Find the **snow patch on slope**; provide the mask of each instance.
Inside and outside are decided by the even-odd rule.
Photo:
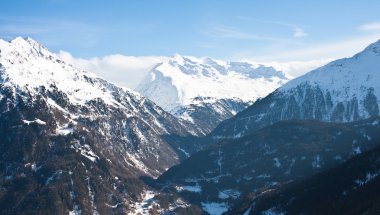
[[[28,125],[35,123],[35,124],[46,125],[46,122],[45,122],[41,120],[36,118],[36,119],[31,121],[27,120],[23,120],[23,124],[24,123]]]
[[[228,211],[229,208],[227,204],[226,203],[208,202],[203,202],[201,203],[203,210],[204,210],[210,214],[213,215],[220,215],[227,211]]]
[[[141,201],[140,202],[136,202],[130,206],[129,210],[128,215],[141,214],[150,214],[150,210],[152,209],[152,202],[154,201],[154,197],[156,194],[155,192],[148,190],[141,195],[143,196]]]

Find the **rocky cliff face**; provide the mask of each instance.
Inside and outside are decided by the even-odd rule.
[[[248,107],[251,102],[245,102],[242,100],[237,98],[225,99],[217,99],[209,97],[195,97],[191,103],[191,104],[179,107],[173,111],[175,116],[179,118],[189,122],[200,129],[206,134],[210,133],[217,125],[223,121],[232,117],[237,113],[243,110]]]

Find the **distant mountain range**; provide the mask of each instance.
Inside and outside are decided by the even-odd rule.
[[[288,81],[291,77],[282,72],[276,70],[272,67],[267,67],[260,65],[255,65],[245,62],[227,62],[213,59],[208,57],[202,58],[198,58],[190,56],[182,56],[177,54],[173,57],[167,59],[153,68],[142,82],[137,86],[136,90],[140,93],[153,101],[167,111],[182,119],[189,121],[205,132],[203,133],[208,133],[222,121],[229,118],[238,112],[242,110],[259,98],[266,96],[280,86]]]
[[[295,79],[271,68],[242,62],[225,62],[207,58],[198,58],[176,55],[163,61],[152,70],[138,88],[145,97],[131,90],[117,86],[91,73],[67,64],[33,39],[18,37],[11,41],[0,40],[0,214],[213,214],[377,214],[380,203],[377,193],[379,186],[378,170],[380,135],[379,101],[380,91],[380,41],[374,43],[353,57],[335,61]]]

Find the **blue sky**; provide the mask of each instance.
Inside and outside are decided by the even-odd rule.
[[[227,60],[240,60],[245,59],[257,62],[287,63],[292,62],[307,62],[317,64],[328,60],[351,55],[360,50],[366,45],[380,38],[380,1],[360,0],[322,0],[316,1],[304,0],[300,1],[250,0],[190,0],[184,1],[172,0],[116,0],[112,1],[86,0],[3,0],[0,9],[0,37],[8,40],[18,36],[28,36],[37,40],[54,52],[65,51],[76,58],[85,59],[102,58],[116,54],[127,56],[168,56],[178,53],[185,55],[206,56]]]

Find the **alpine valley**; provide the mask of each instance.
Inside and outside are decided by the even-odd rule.
[[[271,67],[243,62],[227,62],[213,59],[176,55],[166,58],[152,69],[134,91],[111,83],[96,75],[67,63],[32,39],[18,37],[10,41],[0,40],[0,214],[253,214],[275,215],[284,214],[378,214],[380,206],[379,190],[380,144],[380,41],[375,42],[353,57],[337,60],[294,79],[288,75]]]

